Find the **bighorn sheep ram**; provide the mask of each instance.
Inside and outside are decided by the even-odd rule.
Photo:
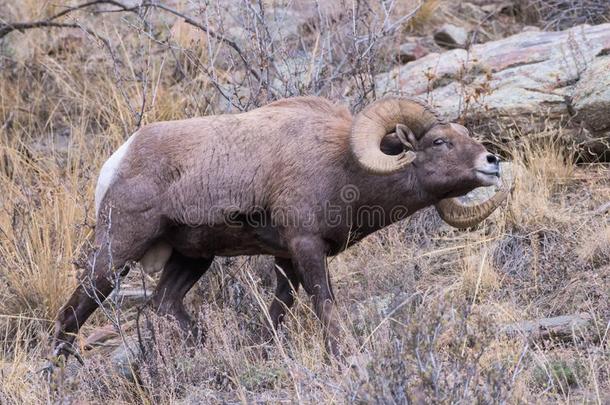
[[[96,190],[96,249],[82,281],[58,315],[53,345],[55,355],[70,353],[74,335],[101,302],[113,291],[116,272],[127,273],[130,262],[140,261],[146,271],[163,270],[151,302],[160,313],[173,315],[186,329],[191,321],[183,305],[183,297],[208,269],[215,255],[229,256],[266,254],[276,256],[277,288],[269,313],[276,328],[294,301],[294,295],[301,284],[312,298],[315,312],[322,322],[327,349],[334,354],[338,352],[335,300],[326,266],[326,256],[338,254],[364,237],[427,206],[434,205],[446,223],[463,229],[474,225],[490,215],[509,194],[505,187],[478,206],[463,206],[455,198],[481,186],[500,185],[499,159],[470,137],[466,127],[443,121],[428,105],[415,100],[392,97],[375,102],[353,117],[345,107],[314,97],[284,99],[246,113],[155,123],[139,129],[103,165]]]

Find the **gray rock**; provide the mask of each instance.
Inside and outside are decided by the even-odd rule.
[[[91,350],[97,347],[101,347],[105,345],[110,341],[116,339],[119,335],[115,330],[112,325],[107,325],[96,328],[92,331],[87,337],[83,346],[87,350]]]
[[[109,300],[117,300],[120,304],[125,306],[125,308],[131,307],[142,304],[148,301],[154,292],[142,288],[125,286],[127,287],[114,291],[109,298]]]
[[[429,53],[428,49],[418,42],[412,41],[414,42],[406,42],[400,45],[399,50],[397,57],[398,61],[404,64],[421,58]]]
[[[521,31],[524,32],[538,32],[542,30],[539,27],[535,26],[524,26]]]
[[[110,354],[112,363],[119,375],[130,381],[134,382],[137,376],[137,372],[139,368],[139,361],[141,357],[141,352],[137,341],[131,338],[127,338]]]
[[[587,128],[593,131],[599,131],[610,130],[610,56],[601,56],[594,59],[586,69],[579,80],[574,89],[573,102],[573,106],[576,111],[576,118],[580,122]]]
[[[454,82],[457,78],[459,67],[465,64],[467,59],[467,51],[459,49],[440,54],[438,53],[431,53],[414,62],[399,67],[387,73],[376,76],[376,88],[383,93],[395,92],[398,91],[411,95],[425,95],[431,90],[442,87]]]
[[[556,317],[539,319],[532,321],[523,321],[507,325],[501,330],[510,337],[526,336],[530,339],[535,340],[544,340],[553,339],[567,341],[577,340],[582,336],[587,334],[587,330],[592,325],[593,317],[585,312],[579,314],[558,316]]]
[[[468,31],[461,27],[456,26],[451,24],[444,24],[440,29],[435,32],[434,37],[435,42],[439,45],[449,48],[463,48],[466,46],[468,39]]]
[[[304,87],[308,85],[308,78],[311,67],[311,59],[303,55],[295,55],[294,57],[278,60],[274,65],[277,74],[276,74],[272,84],[274,88],[281,94],[298,94],[299,89],[294,86],[302,86]]]
[[[473,129],[483,135],[500,135],[509,128],[526,134],[544,129],[549,123],[573,129],[575,123],[580,127],[584,126],[592,133],[589,139],[607,139],[610,127],[610,23],[594,26],[585,25],[558,32],[525,32],[500,40],[472,46],[469,50],[457,49],[439,53],[432,53],[376,77],[376,83],[379,94],[398,93],[425,99],[438,109],[447,119],[454,120],[461,118]],[[576,119],[570,119],[575,112]],[[568,101],[573,98],[573,105]]]
[[[460,12],[473,19],[477,21],[483,20],[487,16],[487,12],[478,5],[471,2],[462,2],[459,7]]]

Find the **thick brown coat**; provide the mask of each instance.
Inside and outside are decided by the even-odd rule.
[[[276,297],[270,310],[275,327],[293,302],[294,290],[302,285],[313,298],[316,312],[324,324],[329,348],[337,353],[334,300],[324,257],[340,252],[363,237],[424,207],[449,201],[479,186],[495,184],[498,179],[498,159],[469,137],[466,128],[443,122],[424,104],[399,100],[382,101],[369,107],[354,120],[346,108],[321,98],[307,97],[281,100],[247,113],[197,118],[148,125],[134,134],[119,159],[114,159],[112,169],[102,170],[96,242],[98,247],[90,276],[75,292],[58,317],[55,343],[57,350],[65,349],[73,339],[72,335],[112,290],[112,269],[122,268],[132,260],[156,264],[163,272],[152,302],[159,311],[173,315],[187,328],[190,321],[182,304],[183,297],[209,266],[214,256],[269,254],[276,256],[278,282]],[[472,210],[457,209],[462,224],[472,224]],[[375,133],[376,140],[368,139],[363,127]],[[371,144],[378,149],[367,156]],[[485,217],[496,207],[487,206]],[[99,299],[91,299],[93,291]]]

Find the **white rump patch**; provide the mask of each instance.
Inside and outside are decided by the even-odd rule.
[[[95,191],[95,212],[97,217],[101,203],[108,189],[113,182],[121,162],[128,149],[129,145],[135,137],[135,133],[123,144],[118,148],[104,164],[101,169]]]
[[[149,249],[141,259],[140,262],[144,270],[148,274],[152,274],[162,270],[169,259],[171,255],[172,251],[172,247],[168,244],[164,242],[158,242]]]

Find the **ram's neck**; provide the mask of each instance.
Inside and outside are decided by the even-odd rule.
[[[364,236],[409,216],[421,209],[437,202],[435,198],[421,189],[412,168],[408,168],[397,173],[385,176],[379,175],[373,175],[362,173],[354,178],[354,189],[358,194],[357,200],[352,203],[352,213],[351,213],[353,228],[358,230]],[[347,196],[345,191],[343,198]]]

